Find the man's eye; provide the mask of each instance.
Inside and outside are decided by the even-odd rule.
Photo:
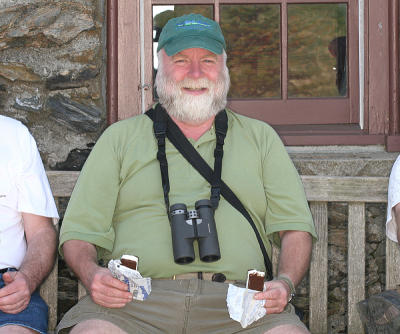
[[[217,62],[213,59],[205,59],[202,61],[208,64],[213,64]]]
[[[176,59],[174,62],[178,64],[182,64],[186,62],[184,59]]]

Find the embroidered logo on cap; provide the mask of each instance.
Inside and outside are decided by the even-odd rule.
[[[177,27],[182,28],[186,27],[186,28],[194,26],[198,26],[208,28],[212,25],[199,21],[191,20],[186,20],[182,23],[177,24]]]

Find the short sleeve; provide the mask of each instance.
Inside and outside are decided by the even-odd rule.
[[[97,142],[86,161],[75,186],[66,211],[64,217],[60,232],[60,239],[59,248],[62,255],[62,247],[63,243],[69,240],[82,240],[95,245],[103,250],[112,251],[115,238],[115,233],[113,223],[113,219],[116,203],[118,199],[120,183],[120,166],[118,134],[118,130],[115,130],[115,126],[110,126],[102,135]]]
[[[269,143],[263,165],[263,179],[268,206],[265,219],[266,231],[270,236],[275,244],[280,245],[280,240],[277,232],[285,230],[294,230],[308,232],[313,236],[315,241],[317,237],[313,221],[308,205],[301,180],[283,144],[277,134],[271,129],[269,136]]]
[[[400,201],[400,156],[398,156],[392,168],[389,180],[388,193],[387,217],[386,222],[386,233],[388,238],[396,242],[397,242],[397,227],[393,209]]]
[[[23,126],[18,133],[18,138],[20,151],[20,162],[16,171],[16,185],[18,194],[17,211],[22,212],[31,213],[37,215],[58,219],[58,215],[56,207],[45,171],[34,139],[25,126]]]

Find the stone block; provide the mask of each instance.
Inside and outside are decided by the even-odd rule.
[[[85,132],[95,132],[100,131],[103,126],[103,121],[101,117],[101,110],[94,106],[85,105],[72,100],[60,94],[50,97],[47,101],[46,106],[51,112],[51,118],[63,125],[75,131],[84,133]]]

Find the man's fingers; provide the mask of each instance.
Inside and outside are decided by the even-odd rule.
[[[29,303],[30,299],[30,297],[23,297],[19,295],[16,293],[10,295],[3,298],[0,298],[0,310],[1,310],[6,313],[11,313],[13,314],[18,313],[25,309]]]
[[[6,285],[12,283],[10,282],[14,281],[15,277],[17,273],[18,272],[13,271],[4,273],[2,276],[2,278],[4,282]]]
[[[18,291],[17,287],[13,284],[9,284],[4,287],[0,289],[0,298],[6,297],[15,293]]]
[[[106,307],[115,308],[119,308],[124,306],[132,300],[132,294],[128,290],[128,286],[124,283],[115,278],[111,274],[103,275],[94,280],[91,292],[92,299],[98,304]]]
[[[280,299],[283,294],[282,291],[281,291],[277,289],[273,289],[269,290],[266,290],[266,291],[255,294],[254,299],[260,300],[264,299],[269,300],[274,299],[272,300],[279,299]]]
[[[105,307],[114,308],[119,308],[123,307],[132,300],[132,294],[128,290],[128,285],[124,283],[113,277],[110,271],[106,269],[102,268],[97,270],[93,277],[90,287],[90,294],[92,299],[95,303]]]
[[[0,296],[0,306],[8,305],[12,305],[18,303],[19,301],[23,301],[30,298],[29,294],[27,294],[22,291],[15,290],[13,285],[9,285],[9,289],[7,289],[8,287],[7,286],[1,289],[0,292],[5,292],[4,296]]]
[[[115,278],[111,274],[108,273],[104,274],[96,275],[92,283],[92,294],[101,295],[123,299],[127,299],[131,298],[131,294],[128,290],[128,286],[124,283]]]
[[[132,295],[130,292],[126,291],[118,290],[120,289],[111,288],[104,286],[97,286],[92,289],[92,295],[99,296],[104,296],[104,298],[108,298],[113,299],[124,301],[131,301],[132,299]]]
[[[108,286],[113,287],[120,290],[128,291],[128,286],[126,283],[122,282],[119,280],[110,275],[103,275],[101,279],[102,283]]]
[[[286,288],[282,282],[283,281],[270,281],[265,283],[266,290],[263,292],[257,293],[254,298],[258,300],[265,299],[279,299],[283,298],[287,300],[288,294]]]
[[[272,314],[279,313],[283,312],[288,302],[288,293],[285,287],[281,281],[271,281],[266,283],[266,291],[255,294],[254,299],[261,300],[265,300],[264,306],[267,310],[267,314]]]
[[[127,292],[116,289],[109,289],[105,290],[103,289],[98,291],[94,290],[91,295],[94,302],[102,306],[113,308],[117,308],[124,307],[128,303],[132,301],[132,296],[130,292]]]

